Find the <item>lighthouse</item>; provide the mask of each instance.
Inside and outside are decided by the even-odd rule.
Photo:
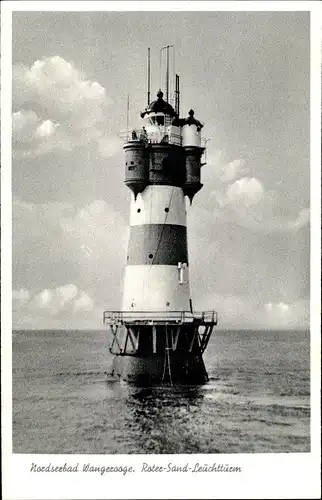
[[[217,313],[213,311],[195,311],[192,302],[189,277],[189,262],[187,238],[187,214],[195,195],[202,189],[201,176],[204,152],[202,133],[203,124],[196,118],[191,108],[185,118],[180,118],[179,102],[180,104],[179,76],[175,75],[174,108],[169,101],[168,78],[166,82],[166,97],[160,89],[154,101],[150,102],[150,75],[148,75],[148,104],[141,114],[142,124],[140,128],[126,131],[123,148],[125,155],[125,184],[131,191],[128,248],[124,274],[122,303],[119,311],[105,311],[103,319],[112,334],[110,351],[114,356],[113,373],[129,382],[140,384],[202,384],[208,381],[203,355],[214,327],[217,323]]]

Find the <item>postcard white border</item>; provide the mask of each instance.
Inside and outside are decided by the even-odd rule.
[[[321,196],[321,33],[322,11],[320,2],[242,2],[180,2],[135,2],[86,2],[82,1],[14,2],[2,2],[1,31],[1,108],[2,126],[1,130],[2,148],[1,152],[2,174],[1,198],[2,254],[1,270],[2,282],[2,314],[1,319],[2,341],[2,440],[3,496],[5,500],[36,499],[81,499],[186,498],[319,498],[320,484],[320,371],[321,349],[320,335],[321,287],[321,214],[320,210]],[[244,454],[222,455],[112,455],[24,455],[12,454],[12,422],[11,327],[12,323],[11,302],[11,87],[12,50],[11,45],[11,12],[19,11],[127,11],[131,10],[220,11],[311,11],[311,17],[311,233],[311,432],[311,452],[300,454]],[[216,463],[239,465],[243,470],[241,474],[219,473],[190,474],[138,473],[128,475],[87,473],[40,473],[30,472],[31,463],[46,465],[50,462],[58,465],[90,462],[94,465],[128,464],[139,470],[143,461],[164,465],[170,461],[177,464]]]

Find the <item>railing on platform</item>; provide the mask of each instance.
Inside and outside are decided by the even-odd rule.
[[[188,311],[109,311],[104,311],[103,316],[103,324],[154,324],[158,323],[179,324],[199,323],[201,325],[216,325],[218,321],[217,312],[213,310],[211,311],[192,312]]]
[[[181,146],[182,142],[182,138],[180,134],[172,133],[167,130],[166,127],[160,127],[160,131],[156,131],[150,132],[144,131],[143,128],[139,129],[131,129],[123,131],[118,135],[123,141],[124,143],[133,142],[139,142],[147,144],[154,144],[165,143],[177,145]]]

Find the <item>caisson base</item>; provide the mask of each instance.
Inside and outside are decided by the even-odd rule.
[[[170,360],[167,356],[153,355],[148,357],[130,356],[118,356],[114,366],[114,376],[130,383],[140,386],[161,385],[161,384],[174,385],[202,385],[208,382],[208,377],[203,360],[201,355],[189,354],[188,356],[176,353],[175,355],[170,355]]]
[[[216,323],[216,313],[212,311],[207,313],[195,313],[194,317],[191,313],[172,312],[166,323],[161,321],[162,317],[159,312],[145,313],[150,319],[136,319],[132,312],[110,312],[106,311],[104,317],[105,322],[110,325],[113,340],[110,351],[115,357],[113,364],[113,376],[121,378],[127,382],[139,385],[178,384],[186,384],[190,385],[207,383],[208,377],[202,355],[207,346],[213,328]],[[141,313],[136,316],[141,318]]]

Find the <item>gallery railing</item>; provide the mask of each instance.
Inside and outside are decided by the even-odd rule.
[[[216,311],[210,311],[193,312],[187,311],[104,311],[103,316],[103,323],[114,324],[152,324],[156,323],[181,324],[198,323],[201,325],[216,325],[218,322],[218,316]]]

